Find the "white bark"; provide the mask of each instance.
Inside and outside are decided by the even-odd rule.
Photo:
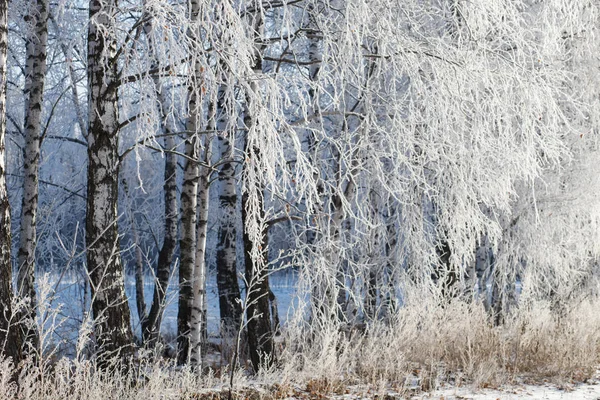
[[[10,324],[13,316],[11,307],[13,298],[12,281],[10,211],[6,181],[6,149],[5,145],[6,123],[6,95],[7,73],[8,23],[8,0],[0,0],[0,7],[0,310],[0,355],[12,358],[12,362],[16,365],[20,362],[21,354],[21,345],[19,332]]]
[[[191,320],[194,296],[193,283],[197,244],[198,183],[200,176],[200,170],[198,162],[200,153],[200,139],[199,134],[202,124],[202,90],[201,84],[204,67],[201,62],[202,54],[190,53],[192,58],[191,67],[193,73],[190,79],[188,90],[189,94],[188,109],[189,116],[186,121],[186,130],[189,138],[186,142],[186,155],[188,159],[184,172],[184,179],[181,198],[182,220],[180,246],[181,257],[179,279],[180,286],[178,320],[178,364],[185,364],[191,355],[190,340],[192,325]],[[191,24],[188,35],[192,43],[200,44],[199,25],[200,5],[198,0],[191,0],[188,5]],[[192,47],[192,51],[198,51],[203,47]]]
[[[115,17],[118,7],[116,0],[89,0],[90,19],[88,29],[88,96],[89,100],[88,125],[88,181],[86,225],[87,263],[92,291],[92,310],[97,321],[95,326],[97,342],[100,346],[100,358],[101,364],[118,355],[127,356],[132,350],[133,336],[130,323],[130,313],[127,301],[117,225],[118,182],[119,168],[118,141],[119,128],[118,111],[118,66],[116,61],[117,43]]]
[[[24,130],[25,136],[23,193],[21,213],[18,259],[18,267],[17,290],[20,296],[28,298],[27,309],[25,313],[24,329],[26,338],[33,354],[39,353],[36,323],[36,293],[34,284],[35,280],[35,251],[37,243],[36,225],[39,188],[38,184],[41,138],[41,116],[43,105],[44,84],[46,79],[46,51],[48,35],[48,0],[37,0],[28,11],[29,15],[24,17],[29,26],[26,47],[25,85],[24,92],[25,100],[25,117]]]
[[[181,199],[181,219],[179,282],[178,339],[178,363],[183,364],[187,362],[189,357],[189,337],[192,301],[193,297],[192,284],[196,247],[196,233],[198,186],[199,169],[197,163],[193,161],[198,159],[198,151],[197,138],[190,138],[186,143],[186,153],[188,157],[184,171]],[[195,125],[188,123],[187,128],[190,132]]]
[[[209,185],[211,168],[206,165],[210,165],[212,156],[212,134],[208,134],[204,139],[203,151],[204,155],[202,159],[205,165],[200,167],[198,189],[198,215],[196,239],[196,248],[193,278],[193,295],[191,316],[190,349],[191,353],[190,358],[190,365],[197,368],[202,368],[202,362],[203,350],[206,343],[206,330],[207,326],[206,315],[206,247],[208,220],[209,204]],[[211,127],[214,129],[214,122]],[[214,120],[214,115],[210,120]]]

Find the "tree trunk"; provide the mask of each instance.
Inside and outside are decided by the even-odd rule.
[[[499,326],[503,324],[504,320],[503,293],[503,288],[500,281],[500,275],[496,268],[492,268],[492,286],[491,290],[489,311],[491,314],[494,326]]]
[[[354,172],[350,172],[350,176],[345,185],[343,193],[334,193],[331,197],[330,204],[331,216],[329,232],[329,239],[334,245],[326,256],[329,264],[334,269],[330,273],[335,273],[335,280],[330,278],[326,279],[327,288],[325,289],[326,303],[327,309],[325,310],[328,319],[337,317],[340,321],[345,321],[347,312],[346,301],[347,294],[346,275],[344,265],[340,260],[339,253],[340,249],[336,248],[335,244],[341,247],[342,243],[343,223],[346,218],[346,212],[343,206],[343,199],[349,203],[353,201],[356,193],[356,185],[354,179]],[[337,183],[337,187],[342,187],[343,181],[340,160],[340,155],[338,149],[332,148],[332,152],[336,160],[337,168],[336,177]],[[358,159],[355,154],[351,160],[350,168],[356,169],[358,165]],[[342,131],[347,131],[347,122],[344,121]]]
[[[244,260],[246,273],[247,295],[246,313],[248,332],[248,345],[253,368],[257,373],[261,365],[270,366],[274,360],[274,353],[273,332],[271,328],[271,311],[269,305],[269,289],[267,241],[267,228],[262,228],[265,220],[264,197],[264,186],[260,180],[261,175],[260,167],[262,155],[259,147],[253,144],[249,137],[258,124],[252,112],[253,108],[252,102],[254,96],[259,96],[258,80],[254,79],[250,84],[249,92],[246,96],[244,119],[246,134],[244,149],[246,160],[244,168],[250,170],[243,174],[247,179],[244,183],[245,189],[242,195],[242,224],[244,228]],[[260,39],[265,25],[258,10],[253,16],[252,27],[256,41]],[[262,47],[256,50],[253,68],[256,77],[262,75]],[[251,235],[250,229],[262,229],[258,235]],[[252,181],[247,180],[248,175],[254,176]],[[254,246],[258,246],[258,252],[254,252]]]
[[[10,220],[10,209],[6,184],[6,155],[5,150],[6,114],[7,53],[8,41],[8,29],[7,24],[8,0],[0,0],[0,311],[0,356],[10,357],[15,365],[21,361],[21,336],[18,329],[14,327],[12,308],[13,293],[12,288],[11,241]]]
[[[164,146],[167,151],[165,155],[164,180],[164,238],[162,246],[159,252],[156,270],[156,276],[152,304],[147,318],[142,325],[142,335],[144,343],[149,346],[155,345],[159,337],[167,289],[177,243],[178,223],[177,196],[177,157],[171,152],[176,148],[176,142],[169,127],[168,118],[165,114],[166,104],[166,97],[159,78],[155,75],[154,80],[155,91],[160,102],[159,106],[163,122]],[[151,17],[143,28],[149,44],[149,50],[152,56],[156,57],[152,33],[153,29],[153,22]]]
[[[124,286],[124,277],[121,259],[117,221],[119,157],[118,152],[118,91],[116,50],[117,44],[114,22],[114,14],[117,9],[117,0],[89,0],[88,52],[88,92],[89,99],[87,216],[86,221],[87,263],[92,292],[92,309],[95,320],[95,330],[100,356],[100,365],[105,364],[109,358],[129,355],[133,349],[132,342],[133,337],[130,322],[130,313]]]
[[[374,321],[377,317],[377,304],[378,282],[378,275],[375,266],[370,266],[370,270],[368,276],[369,278],[366,285],[366,295],[364,307],[365,309],[365,316],[368,321]]]
[[[270,366],[274,360],[274,345],[269,300],[268,260],[267,245],[267,228],[262,226],[265,220],[264,199],[264,186],[261,182],[261,173],[260,168],[262,155],[260,148],[253,144],[249,137],[256,128],[257,122],[251,111],[254,108],[252,104],[253,97],[260,96],[257,79],[253,79],[249,86],[250,93],[246,95],[244,122],[246,133],[244,148],[245,159],[244,168],[250,170],[243,174],[247,178],[250,174],[254,179],[244,181],[245,190],[242,195],[242,214],[245,272],[247,284],[247,298],[246,311],[249,351],[253,369],[257,372],[261,365]],[[257,11],[253,15],[252,27],[256,42],[260,40],[264,27],[259,4],[255,2]],[[259,77],[262,73],[263,62],[262,57],[263,45],[260,45],[255,54],[253,69],[255,77]],[[250,229],[262,229],[258,235],[251,235]],[[258,248],[258,252],[254,252],[254,245]]]
[[[457,275],[456,268],[452,263],[452,255],[449,243],[444,237],[436,246],[436,252],[439,260],[435,273],[435,282],[440,285],[442,297],[444,299],[450,299],[457,296],[456,285],[460,279]]]
[[[244,229],[243,239],[244,245],[245,273],[248,284],[247,323],[249,349],[251,360],[254,370],[258,371],[262,363],[269,367],[273,362],[274,348],[269,299],[269,285],[267,265],[267,256],[266,252],[267,246],[265,233],[262,234],[263,240],[259,243],[254,243],[248,232]],[[248,214],[249,196],[245,192],[242,196],[242,219],[244,227],[248,227],[250,223]],[[264,200],[262,196],[262,187],[254,192],[260,193],[261,197],[258,201],[260,209],[260,218],[264,219]],[[252,255],[254,245],[260,246],[262,260],[254,260]],[[258,149],[254,149],[253,156],[259,156]]]
[[[194,160],[198,160],[197,137],[192,137],[186,143],[185,153],[188,158],[185,166],[181,197],[181,221],[179,282],[178,325],[178,365],[186,364],[189,354],[189,342],[191,311],[193,294],[192,289],[192,276],[195,258],[197,206],[198,178],[198,165]],[[194,128],[188,125],[187,129]]]
[[[240,325],[242,317],[241,298],[236,265],[237,258],[236,251],[236,216],[237,190],[235,176],[235,166],[233,162],[234,152],[233,136],[231,131],[227,129],[224,115],[223,94],[220,89],[217,109],[218,117],[217,129],[221,133],[218,138],[223,164],[219,173],[219,185],[220,223],[218,233],[218,242],[216,250],[217,283],[219,298],[221,329],[222,339],[233,337]]]
[[[242,221],[244,228],[243,237],[246,280],[248,284],[247,309],[247,322],[249,351],[254,370],[258,371],[262,363],[269,365],[273,362],[274,352],[273,333],[271,327],[271,319],[269,301],[269,285],[267,263],[267,232],[263,230],[260,241],[256,244],[249,232],[249,227],[261,227],[265,218],[264,203],[264,188],[261,183],[252,182],[260,187],[249,188],[242,194]],[[260,177],[260,172],[257,167],[260,163],[261,151],[256,147],[251,148],[246,138],[245,155],[252,165],[245,164],[243,168],[254,168],[253,174]],[[244,120],[246,127],[250,128],[254,123],[252,116],[246,113]],[[252,256],[254,246],[258,246],[260,256],[256,259]],[[258,199],[252,199],[255,205],[250,205],[250,194]],[[250,207],[257,207],[254,213],[250,212]],[[250,218],[256,219],[252,222]]]
[[[158,341],[169,281],[176,249],[178,227],[177,192],[177,159],[174,154],[167,152],[165,155],[164,185],[165,219],[165,231],[163,243],[159,252],[156,270],[156,276],[152,304],[146,322],[142,326],[143,341],[150,346],[154,345]],[[175,149],[175,141],[172,136],[165,137],[165,147],[170,150]]]
[[[334,216],[324,221],[320,216],[325,215],[323,207],[320,205],[311,210],[315,224],[322,226],[310,227],[307,233],[307,241],[313,251],[324,254],[331,269],[318,271],[319,273],[330,276],[320,277],[313,288],[311,301],[314,315],[318,315],[317,320],[330,320],[342,315],[340,311],[345,305],[345,292],[341,289],[344,285],[343,271],[337,267],[339,262],[338,249],[326,248],[319,248],[320,239],[326,231],[337,239],[341,227],[342,219],[341,208]],[[309,77],[312,83],[308,91],[309,98],[308,117],[320,114],[318,77],[322,66],[317,62],[320,58],[318,27],[314,14],[316,10],[314,4],[309,4],[308,8],[306,25],[307,32],[310,36],[307,50],[308,58],[311,62],[309,69]],[[320,145],[313,129],[308,129],[306,138],[307,144],[308,158],[315,167],[313,171],[313,178],[316,183],[318,192],[323,198],[324,203],[328,202],[332,203],[340,199],[333,196],[329,200],[325,198],[325,186],[321,176],[320,161]],[[331,150],[335,159],[340,159],[333,146]],[[340,284],[331,284],[337,280]],[[334,207],[330,204],[330,210]],[[326,224],[330,224],[328,230]]]
[[[190,348],[190,362],[192,366],[200,369],[202,366],[202,356],[207,337],[206,326],[206,264],[205,260],[209,204],[209,186],[211,169],[205,165],[200,168],[198,191],[198,218],[196,240],[197,238],[195,261],[193,277],[193,297],[191,317]],[[208,134],[205,138],[203,160],[205,164],[209,164],[212,157],[212,134]],[[214,130],[214,126],[208,129],[209,130]]]
[[[344,187],[343,191],[334,192],[329,200],[329,210],[330,214],[328,240],[334,245],[326,249],[327,253],[325,256],[330,270],[326,272],[325,283],[321,291],[323,297],[317,310],[323,317],[328,319],[337,318],[341,321],[347,319],[347,297],[345,265],[340,261],[339,250],[335,245],[342,246],[343,223],[347,217],[344,203],[352,203],[356,195],[357,189],[355,180],[359,166],[359,157],[356,149],[347,149],[351,153],[347,172],[348,178],[343,177],[342,162],[342,156],[338,147],[332,146],[330,150],[335,163],[336,187],[340,188]],[[365,69],[365,83],[355,103],[348,111],[354,112],[363,108],[370,80],[374,73],[375,65],[374,61],[369,61]],[[341,132],[346,132],[350,129],[348,117],[344,117],[341,128]],[[360,121],[364,121],[361,116]]]
[[[202,98],[204,87],[200,87],[204,68],[200,62],[201,56],[196,54],[190,67],[193,72],[188,88],[188,111],[189,115],[186,121],[186,133],[191,136],[186,143],[186,151],[187,161],[184,173],[184,179],[181,198],[182,220],[180,247],[181,258],[179,280],[180,287],[178,321],[178,363],[183,364],[187,362],[190,355],[190,334],[193,297],[193,274],[195,266],[197,239],[196,234],[198,194],[199,168],[199,149],[200,145],[199,130],[202,114]],[[201,9],[198,0],[190,0],[188,5],[190,20],[194,26],[198,20]],[[200,32],[190,28],[188,35],[193,43],[200,44]]]
[[[491,250],[488,237],[485,233],[481,238],[476,248],[473,276],[471,278],[470,287],[473,291],[474,297],[477,300],[481,299],[487,308],[489,304],[489,299],[487,287],[487,283],[491,269]]]
[[[25,21],[29,25],[26,47],[25,86],[24,90],[25,104],[25,119],[24,130],[26,142],[24,152],[24,174],[18,257],[18,269],[17,290],[19,295],[28,299],[22,318],[23,322],[22,326],[25,351],[32,355],[39,354],[39,339],[36,324],[36,310],[37,306],[35,286],[35,251],[37,242],[36,231],[36,223],[38,200],[38,182],[41,139],[41,115],[43,104],[43,96],[46,71],[46,56],[48,33],[48,0],[37,0],[25,17]]]
[[[136,224],[135,217],[132,212],[131,225],[132,233],[134,238],[135,256],[135,277],[136,299],[136,305],[138,316],[141,326],[146,325],[147,316],[144,289],[144,259],[140,243],[140,238]]]

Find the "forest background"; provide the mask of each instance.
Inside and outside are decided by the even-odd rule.
[[[154,385],[191,394],[218,381],[232,392],[250,372],[284,393],[298,383],[326,393],[359,381],[397,390],[429,389],[449,380],[498,384],[522,375],[583,381],[593,375],[599,363],[600,327],[598,285],[600,171],[598,148],[598,1],[589,0],[510,1],[396,0],[185,0],[4,0],[0,2],[0,298],[0,343],[7,360],[0,375],[9,392],[45,397],[64,389],[65,381],[83,396],[103,387],[137,396]],[[136,382],[133,388],[118,386],[121,375]],[[46,377],[52,384],[38,385],[35,377]]]

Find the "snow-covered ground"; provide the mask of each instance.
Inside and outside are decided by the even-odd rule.
[[[518,399],[543,400],[600,400],[600,381],[596,384],[580,384],[567,387],[557,387],[549,384],[539,385],[522,385],[506,386],[499,389],[475,389],[471,386],[457,387],[449,387],[431,392],[415,394],[405,393],[399,393],[390,389],[376,389],[361,385],[347,387],[344,394],[329,394],[317,393],[297,387],[292,393],[280,398],[287,400],[315,399],[330,400],[398,400],[402,399],[421,400],[514,400]],[[263,388],[249,386],[257,392],[265,392]]]
[[[509,386],[499,389],[475,389],[467,387],[451,388],[447,388],[424,394],[413,396],[413,400],[439,399],[437,400],[461,400],[465,399],[474,400],[502,400],[525,399],[554,400],[595,400],[600,399],[600,384],[579,384],[566,387],[558,387],[550,385],[533,385]]]
[[[375,390],[362,387],[349,387],[344,394],[332,395],[326,398],[333,400],[364,400],[371,399],[392,400],[401,399],[424,400],[514,400],[518,399],[543,400],[600,400],[600,381],[589,384],[581,384],[558,387],[550,384],[532,385],[513,385],[495,389],[476,389],[471,386],[455,387],[448,387],[429,392],[412,395],[405,393],[398,393],[392,390]],[[302,398],[302,395],[288,398],[289,400]]]

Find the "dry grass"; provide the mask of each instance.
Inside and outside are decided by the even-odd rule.
[[[302,345],[288,346],[283,356],[283,376],[291,382],[304,382],[318,378],[333,382],[341,380],[347,384],[366,383],[371,386],[392,388],[396,390],[431,389],[443,382],[458,384],[473,384],[479,387],[495,387],[522,377],[533,379],[550,379],[558,382],[571,381],[584,381],[592,376],[600,363],[600,326],[599,299],[573,302],[568,312],[558,316],[547,303],[538,302],[513,313],[502,327],[494,327],[482,305],[456,300],[443,306],[427,301],[420,301],[408,304],[399,311],[391,325],[373,324],[362,334],[348,336],[341,333],[327,332],[311,341],[305,341]],[[291,336],[288,340],[298,340],[298,336]]]
[[[600,328],[600,300],[587,300],[572,304],[559,314],[549,304],[541,302],[533,303],[510,316],[503,327],[493,327],[482,305],[456,300],[442,307],[433,301],[418,301],[405,304],[389,324],[377,323],[368,325],[365,331],[347,331],[332,326],[317,333],[292,329],[285,332],[278,366],[251,378],[241,369],[236,376],[233,398],[271,399],[295,398],[322,398],[328,394],[343,394],[351,385],[355,393],[360,386],[372,396],[392,391],[406,395],[417,390],[429,390],[444,382],[458,385],[474,384],[480,387],[494,387],[524,376],[534,379],[552,379],[556,381],[584,381],[592,375],[599,364]],[[176,367],[171,361],[159,360],[141,355],[124,373],[122,369],[101,372],[96,369],[93,362],[63,359],[41,360],[41,366],[24,363],[18,367],[19,385],[10,382],[15,370],[7,360],[0,363],[0,398],[39,399],[215,399],[227,398],[227,371],[200,375],[189,369]]]

